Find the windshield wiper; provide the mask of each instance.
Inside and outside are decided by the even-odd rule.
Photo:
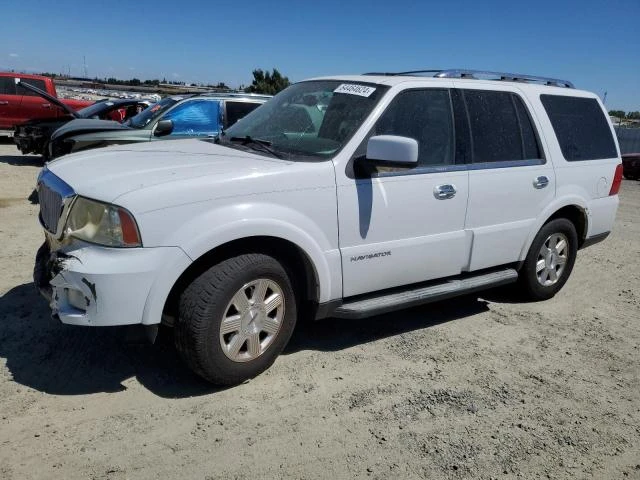
[[[271,148],[272,142],[266,140],[254,138],[248,135],[243,137],[232,137],[228,140],[232,143],[239,143],[244,146],[264,151],[278,158],[283,158],[283,156]]]

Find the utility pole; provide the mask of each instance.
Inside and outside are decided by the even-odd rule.
[[[85,79],[88,78],[88,72],[86,62],[86,56],[83,56],[83,65],[84,77]]]

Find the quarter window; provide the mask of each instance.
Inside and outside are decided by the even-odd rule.
[[[468,113],[472,139],[473,163],[512,161],[541,158],[541,152],[535,132],[526,108],[518,96],[510,92],[505,92],[478,90],[464,90],[464,97]]]
[[[408,90],[397,95],[377,122],[372,133],[374,135],[394,135],[412,138],[418,142],[418,166],[432,166],[453,164],[455,160],[454,149],[454,134],[450,95],[448,90],[440,89],[427,89],[423,90]]]
[[[597,100],[593,98],[586,98],[545,94],[540,97],[543,105],[548,115],[557,138],[563,155],[567,161],[575,161],[601,159],[617,157],[617,151],[609,124]]]

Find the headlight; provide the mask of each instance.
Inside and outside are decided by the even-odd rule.
[[[142,246],[139,232],[133,216],[124,208],[84,198],[79,196],[73,203],[65,228],[65,235],[101,245],[113,247],[138,247]]]

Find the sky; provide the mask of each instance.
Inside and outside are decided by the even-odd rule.
[[[640,0],[475,1],[465,1],[343,0],[259,2],[183,1],[112,0],[108,2],[59,0],[50,1],[30,0],[26,2],[6,2],[0,34],[0,70],[70,72],[72,76],[83,76],[85,59],[89,77],[154,78],[200,83],[225,83],[232,87],[250,84],[254,68],[275,68],[294,82],[315,76],[440,68],[469,68],[553,77],[572,81],[577,87],[605,95],[607,108],[640,112]]]

